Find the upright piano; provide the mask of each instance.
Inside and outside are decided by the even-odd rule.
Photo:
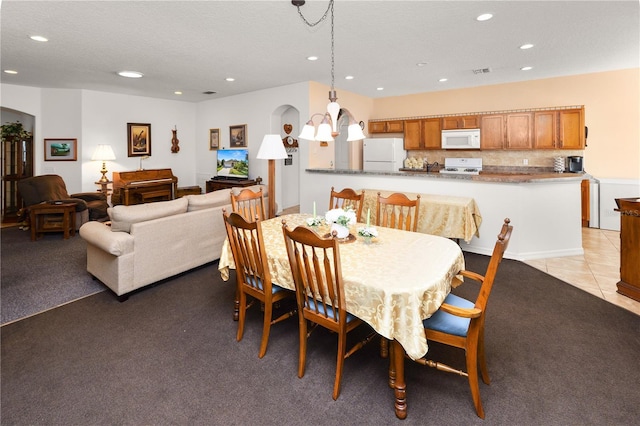
[[[121,172],[113,172],[113,193],[111,199],[113,205],[121,204],[126,205],[138,204],[147,202],[171,200],[176,199],[177,189],[177,183],[178,179],[172,173],[171,169],[155,169],[150,170],[145,170]]]

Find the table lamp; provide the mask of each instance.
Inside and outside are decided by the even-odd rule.
[[[102,168],[101,170],[102,176],[98,182],[99,183],[107,183],[110,181],[106,176],[107,171],[106,166],[106,161],[109,160],[111,161],[116,159],[115,155],[110,145],[102,144],[97,146],[91,159],[95,161],[102,161]]]
[[[256,158],[261,159],[265,159],[269,160],[268,167],[268,183],[269,181],[268,192],[269,199],[268,202],[268,212],[269,218],[274,218],[276,213],[275,208],[275,159],[286,159],[288,156],[280,135],[270,134],[264,135],[264,137]]]

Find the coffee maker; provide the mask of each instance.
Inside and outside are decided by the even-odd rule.
[[[583,157],[581,156],[568,156],[567,159],[567,171],[573,173],[581,173],[584,171],[583,162]]]

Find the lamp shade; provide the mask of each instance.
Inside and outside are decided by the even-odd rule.
[[[116,158],[111,146],[104,144],[99,144],[93,154],[91,160],[108,161],[115,160]]]
[[[266,160],[275,159],[284,159],[289,158],[285,148],[280,135],[270,134],[264,135],[264,137],[261,145],[258,152],[257,157],[259,159],[268,159]]]

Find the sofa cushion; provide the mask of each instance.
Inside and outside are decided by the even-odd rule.
[[[182,198],[188,199],[188,206],[187,211],[193,211],[217,207],[221,206],[230,205],[230,188],[211,192],[205,194],[193,195],[188,195]]]
[[[119,205],[108,209],[108,213],[111,221],[111,230],[117,232],[130,232],[131,224],[183,213],[187,211],[188,201],[183,197],[175,200],[141,204],[129,206]]]

